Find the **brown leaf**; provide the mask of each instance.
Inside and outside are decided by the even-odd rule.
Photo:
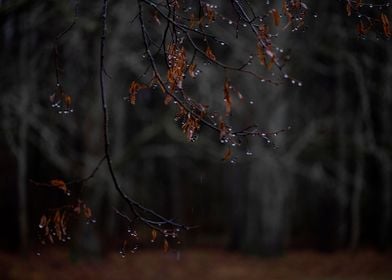
[[[352,11],[351,7],[352,9],[351,2],[349,1],[347,1],[346,10],[348,16],[351,16]]]
[[[271,13],[272,12],[273,19],[275,26],[278,26],[280,23],[280,17],[279,13],[276,9],[272,9]]]
[[[40,228],[44,228],[47,224],[47,219],[46,215],[42,215],[40,220],[39,227]]]
[[[146,86],[146,85],[139,83],[133,80],[129,88],[129,100],[132,105],[135,105],[136,103],[136,96],[139,90],[147,87]]]
[[[224,98],[226,111],[226,115],[229,115],[231,112],[231,107],[232,105],[230,93],[231,91],[231,87],[230,82],[226,79],[225,83],[224,84]]]
[[[196,76],[196,64],[191,64],[188,69],[189,74],[192,78],[196,78],[197,74]]]
[[[192,30],[193,29],[199,25],[200,23],[200,19],[197,19],[193,13],[192,13],[190,17],[190,22],[189,26]]]
[[[164,240],[163,249],[164,253],[167,253],[169,250],[169,244],[167,240],[166,239]]]
[[[64,98],[64,103],[66,108],[68,109],[70,108],[72,103],[72,99],[70,95],[66,95]]]
[[[92,217],[92,212],[90,208],[85,206],[83,210],[83,212],[84,216],[88,219]]]
[[[214,61],[216,60],[216,58],[210,47],[208,46],[205,52],[207,57],[211,60]]]
[[[261,64],[264,66],[266,65],[266,59],[264,51],[262,47],[258,44],[257,47],[257,55]]]
[[[56,179],[54,179],[50,181],[50,183],[51,185],[64,191],[65,194],[67,191],[67,187],[64,181],[62,180]]]
[[[156,239],[158,234],[157,230],[153,229],[152,228],[151,235],[152,235],[151,242],[155,242]]]
[[[231,158],[232,154],[232,150],[231,147],[228,147],[226,150],[222,159],[222,161],[227,161]]]
[[[381,20],[383,27],[383,29],[385,37],[389,38],[391,35],[391,33],[389,21],[388,16],[383,13],[381,13]]]

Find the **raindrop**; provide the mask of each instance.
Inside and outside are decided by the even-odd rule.
[[[249,100],[249,104],[253,105],[254,103],[255,102],[251,100],[250,102]]]
[[[298,82],[298,86],[301,87],[302,86],[302,82]]]
[[[254,154],[252,152],[248,151],[246,153],[247,156],[252,156]]]
[[[36,252],[37,257],[38,256],[41,256],[41,253],[40,252]]]
[[[233,21],[229,20],[228,22],[230,25],[233,24]]]

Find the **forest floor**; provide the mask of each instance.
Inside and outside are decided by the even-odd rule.
[[[392,254],[379,254],[371,250],[362,250],[355,253],[345,251],[329,254],[325,254],[312,251],[292,251],[282,257],[266,259],[238,254],[216,249],[189,249],[182,251],[180,255],[176,253],[148,250],[143,250],[123,258],[117,253],[112,253],[101,259],[72,261],[68,250],[51,249],[43,251],[39,257],[33,253],[23,258],[14,254],[0,252],[0,279],[37,279],[52,279],[56,280],[69,279],[92,279],[96,280],[103,279],[201,279],[265,279],[269,280],[279,279],[324,280],[353,279],[359,280],[364,279],[392,279]]]

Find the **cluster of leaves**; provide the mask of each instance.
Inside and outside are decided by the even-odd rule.
[[[179,234],[181,230],[178,228],[174,230],[167,230],[159,231],[156,229],[151,229],[151,236],[150,243],[154,244],[159,242],[162,249],[165,254],[171,249],[178,251],[180,244],[181,246],[181,241],[179,238]],[[129,228],[128,231],[128,236],[123,241],[122,246],[120,252],[121,256],[124,257],[129,253],[134,254],[140,248],[141,244],[141,239],[135,229]]]
[[[92,216],[92,211],[85,202],[78,198],[73,203],[56,208],[49,209],[41,216],[39,226],[40,232],[39,236],[42,244],[49,242],[53,244],[57,240],[63,242],[65,242],[71,238],[68,230],[71,222],[77,219],[82,219],[87,221],[87,223],[96,223]],[[67,184],[62,180],[58,179],[54,179],[47,183],[40,183],[32,182],[37,186],[43,186],[61,190],[61,191],[68,196],[72,196]]]
[[[258,136],[269,144],[269,136],[277,133],[265,131],[255,125],[234,132],[229,120],[233,107],[232,98],[233,88],[227,74],[223,81],[223,100],[225,109],[223,113],[211,110],[209,105],[202,104],[188,95],[184,83],[187,78],[191,81],[196,79],[200,72],[197,65],[201,63],[214,65],[225,73],[236,72],[255,77],[261,80],[277,84],[289,76],[283,72],[286,56],[283,49],[276,46],[274,39],[278,36],[269,31],[272,27],[279,28],[283,16],[286,22],[280,29],[284,30],[291,26],[291,31],[296,31],[304,27],[305,18],[309,7],[301,0],[283,1],[280,14],[276,8],[270,9],[265,15],[257,16],[248,1],[230,1],[237,19],[231,19],[220,12],[217,5],[201,1],[197,1],[193,4],[186,5],[184,1],[157,1],[141,0],[139,4],[139,12],[138,16],[145,47],[145,53],[150,65],[151,79],[147,82],[132,81],[129,92],[129,102],[134,105],[136,101],[135,97],[140,89],[147,83],[152,88],[159,88],[164,95],[164,104],[175,103],[178,109],[175,119],[180,125],[188,141],[195,141],[202,126],[206,126],[216,131],[221,142],[229,146],[235,146],[241,143],[243,138],[247,136]],[[254,34],[257,55],[261,64],[269,71],[277,70],[279,74],[275,81],[264,77],[261,70],[248,69],[254,56],[239,66],[233,66],[221,61],[213,49],[220,46],[227,46],[227,43],[210,31],[213,24],[237,24],[237,33],[240,25]],[[144,5],[150,12],[145,14],[153,17],[152,21],[156,26],[146,26],[145,20]],[[157,62],[163,56],[166,70],[161,70]],[[162,38],[157,41],[154,36],[157,29]],[[239,99],[243,99],[243,95],[237,91]],[[166,22],[166,26],[162,26],[162,22]]]
[[[63,88],[61,84],[57,84],[55,91],[49,98],[53,108],[57,109],[59,114],[66,114],[71,113],[73,112],[72,103],[72,97],[64,92]]]
[[[134,106],[137,102],[137,97],[145,88],[158,89],[163,96],[164,104],[177,106],[176,120],[188,141],[195,141],[202,127],[208,127],[217,133],[220,143],[226,146],[223,161],[232,161],[234,147],[240,145],[245,137],[256,136],[266,143],[271,143],[270,137],[288,129],[283,129],[273,132],[265,131],[257,125],[252,124],[242,129],[234,129],[231,124],[231,118],[233,111],[233,95],[237,95],[241,101],[245,97],[233,86],[229,76],[231,72],[251,76],[263,82],[279,84],[287,79],[301,87],[301,82],[289,76],[284,69],[289,57],[284,49],[279,47],[276,43],[279,33],[286,30],[293,32],[305,29],[309,9],[306,3],[300,0],[281,1],[281,6],[267,8],[266,14],[258,15],[248,0],[230,0],[231,12],[228,17],[216,5],[202,0],[195,1],[177,0],[137,0],[138,12],[133,22],[138,19],[144,47],[144,56],[147,60],[148,68],[142,77],[150,77],[147,81],[133,80],[129,87],[129,102]],[[130,214],[116,213],[127,220],[129,227],[129,236],[123,243],[121,254],[125,255],[127,251],[136,252],[140,242],[136,229],[139,223],[151,228],[151,242],[158,240],[158,235],[162,236],[162,246],[165,253],[169,250],[172,240],[176,240],[179,232],[192,228],[166,218],[136,202],[123,191],[115,176],[111,163],[108,130],[108,116],[103,77],[106,73],[104,67],[104,50],[106,35],[106,23],[108,7],[108,0],[103,0],[100,73],[101,96],[104,119],[104,144],[105,156],[98,165],[95,171],[85,181],[91,178],[103,160],[107,161],[114,186],[129,207]],[[389,8],[389,3],[379,4],[364,3],[357,0],[344,0],[348,17],[355,15],[358,21],[357,30],[362,38],[372,29],[385,38],[391,38],[391,30],[386,9]],[[238,39],[240,30],[253,35],[254,51],[259,62],[258,66],[250,68],[253,60],[253,54],[240,65],[231,65],[223,61],[216,49],[222,46],[232,45],[213,32],[212,25],[224,25],[235,26],[233,39]],[[188,83],[195,81],[201,72],[199,64],[214,66],[224,74],[222,81],[223,87],[223,111],[213,110],[212,106],[201,103],[188,93]],[[44,240],[54,243],[54,236],[63,242],[71,218],[82,217],[91,221],[91,209],[78,198],[74,204],[51,210],[42,216],[39,226],[43,232]],[[77,15],[70,26],[58,35],[55,42],[56,91],[49,97],[53,107],[60,108],[59,113],[72,112],[72,100],[70,95],[65,94],[60,79],[58,41],[75,25]],[[53,180],[48,184],[38,184],[56,187],[69,195],[68,184],[61,180]]]
[[[374,31],[378,37],[388,39],[391,37],[391,29],[388,16],[388,10],[391,6],[390,2],[376,3],[366,3],[361,0],[346,0],[346,11],[348,16],[356,16],[357,20],[357,32],[360,37],[364,38],[370,31]]]

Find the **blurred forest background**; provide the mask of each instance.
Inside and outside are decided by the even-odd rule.
[[[224,149],[216,135],[204,127],[197,142],[188,143],[174,119],[175,107],[163,105],[161,94],[146,90],[139,96],[135,107],[125,100],[130,82],[144,72],[146,65],[138,23],[129,23],[137,12],[134,1],[112,1],[109,8],[106,69],[111,78],[106,79],[110,114],[110,132],[114,164],[122,185],[131,196],[146,206],[186,224],[195,224],[201,227],[181,235],[184,251],[191,247],[223,248],[263,256],[281,255],[291,249],[313,249],[324,251],[370,247],[380,251],[390,250],[392,243],[392,62],[392,49],[389,41],[379,40],[371,35],[365,40],[359,39],[355,30],[355,19],[347,17],[342,1],[308,1],[312,10],[305,32],[283,32],[278,40],[281,47],[290,51],[291,59],[285,70],[303,83],[301,87],[287,83],[275,86],[235,74],[230,79],[245,97],[246,102],[233,104],[233,121],[239,128],[255,122],[267,130],[292,127],[273,139],[277,148],[253,138],[235,151],[236,162],[221,162]],[[28,250],[36,245],[39,219],[46,208],[64,203],[64,194],[32,185],[30,181],[46,182],[57,177],[66,181],[88,176],[103,156],[102,121],[98,80],[101,1],[80,1],[77,25],[59,41],[61,72],[65,92],[73,97],[73,114],[61,115],[50,106],[49,98],[56,86],[53,53],[54,38],[72,22],[74,15],[74,1],[56,1],[0,0],[0,7],[0,129],[0,224],[0,250]],[[79,224],[73,228],[72,239],[66,245],[77,255],[101,255],[111,249],[118,249],[126,232],[123,220],[113,212],[113,207],[125,209],[104,167],[83,188],[83,196],[90,206],[97,221],[94,225]],[[201,65],[201,74],[189,89],[196,98],[223,110],[223,74],[212,65]],[[254,51],[250,33],[239,31],[239,38],[233,47],[214,46],[215,54],[234,63],[245,60]],[[215,32],[235,35],[235,27],[216,23]],[[263,12],[280,1],[251,1]],[[229,1],[215,1],[227,15],[234,14]]]

